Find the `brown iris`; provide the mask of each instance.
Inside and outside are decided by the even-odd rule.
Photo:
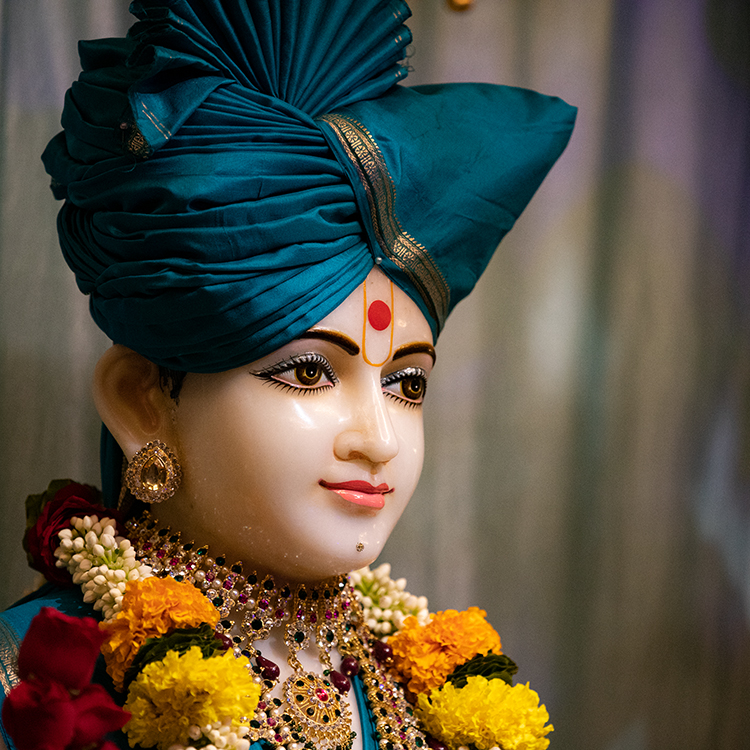
[[[295,377],[300,384],[304,386],[313,386],[319,383],[323,374],[322,368],[316,363],[306,363],[297,366],[294,370]]]
[[[424,391],[424,380],[420,377],[406,377],[401,382],[401,390],[404,397],[410,400],[418,401],[423,397]]]

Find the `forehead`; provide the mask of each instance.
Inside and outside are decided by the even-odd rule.
[[[313,328],[334,330],[347,335],[359,345],[366,358],[375,363],[388,359],[390,354],[404,344],[416,342],[431,343],[432,336],[429,324],[415,303],[379,269],[374,268],[363,283],[349,295],[347,299]]]

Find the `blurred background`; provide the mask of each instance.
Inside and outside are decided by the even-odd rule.
[[[531,87],[563,98],[579,107],[578,123],[568,149],[492,262],[473,295],[458,307],[440,340],[437,372],[431,380],[426,409],[428,455],[421,485],[382,557],[436,610],[478,605],[486,609],[508,652],[551,712],[555,750],[736,750],[750,747],[750,7],[745,0],[476,0],[466,12],[452,12],[444,0],[412,0],[411,82],[484,81]],[[98,484],[98,420],[89,396],[91,370],[108,343],[95,327],[57,247],[54,202],[38,155],[58,129],[64,92],[78,73],[77,39],[122,34],[130,23],[126,0],[0,0],[0,560],[0,605],[6,606],[35,584],[19,543],[24,528],[23,499],[60,476]]]

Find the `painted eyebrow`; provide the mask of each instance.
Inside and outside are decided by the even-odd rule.
[[[327,341],[341,348],[349,354],[355,356],[359,354],[360,348],[358,344],[352,339],[344,334],[338,332],[322,329],[311,329],[297,337],[300,339],[317,339]]]
[[[392,361],[416,353],[426,353],[431,357],[434,365],[436,359],[436,355],[434,347],[428,343],[417,342],[417,343],[406,344],[398,348],[392,357]]]

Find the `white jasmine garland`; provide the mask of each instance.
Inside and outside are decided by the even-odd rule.
[[[193,740],[199,740],[204,739],[210,742],[206,745],[201,745],[201,750],[249,750],[250,742],[246,738],[250,728],[246,726],[233,727],[231,719],[227,718],[223,721],[202,727],[193,724],[188,731],[188,736]],[[192,745],[186,746],[179,744],[170,745],[169,750],[197,750]]]
[[[382,637],[394,634],[401,629],[406,618],[410,616],[416,617],[420,625],[426,625],[430,618],[426,596],[417,597],[406,591],[406,578],[394,580],[390,577],[391,567],[387,562],[372,570],[367,566],[351,573],[350,578],[364,611],[365,621],[370,630]]]
[[[150,566],[138,562],[132,544],[126,537],[116,536],[114,519],[105,517],[100,520],[97,515],[81,517],[73,517],[70,522],[71,527],[59,532],[60,544],[54,552],[57,559],[56,566],[67,569],[72,575],[73,583],[81,586],[84,602],[92,604],[95,610],[102,610],[105,622],[113,619],[120,610],[127,581],[144,579],[152,575]]]

